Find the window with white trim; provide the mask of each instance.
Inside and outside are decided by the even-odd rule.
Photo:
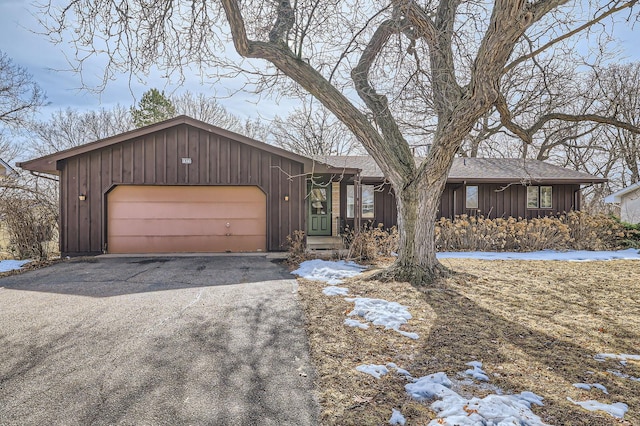
[[[375,215],[375,206],[374,202],[375,194],[375,185],[360,185],[362,192],[362,212],[361,217],[365,219],[373,219]],[[353,218],[355,215],[355,206],[354,185],[347,185],[346,189],[347,191],[347,197],[346,210],[347,218]]]
[[[476,185],[468,185],[465,189],[466,196],[465,201],[465,209],[477,209],[479,206],[479,187]]]

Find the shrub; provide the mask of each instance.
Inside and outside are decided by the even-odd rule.
[[[288,251],[287,260],[289,263],[296,264],[306,260],[306,247],[305,232],[301,230],[294,230],[293,235],[289,235],[286,237],[287,241]]]
[[[591,215],[581,212],[572,212],[556,217],[548,217],[529,219],[502,218],[490,219],[463,215],[455,217],[453,221],[442,217],[436,224],[435,232],[437,250],[442,251],[534,251],[548,249],[563,250],[568,249],[591,250],[611,249],[624,246],[631,233],[610,217],[603,215]]]
[[[379,223],[376,228],[369,224],[357,234],[350,230],[345,237],[349,249],[348,258],[363,261],[372,261],[379,257],[389,257],[398,249],[398,233],[396,227],[385,229],[383,225]]]
[[[640,248],[640,223],[636,224],[624,223],[620,223],[624,230],[625,235],[623,240],[621,242],[621,246],[629,248]]]
[[[5,230],[9,238],[8,251],[18,258],[23,259],[33,258],[41,260],[48,259],[50,252],[50,242],[54,237],[57,219],[54,213],[40,205],[35,201],[28,198],[14,196],[16,197],[4,197],[0,203],[0,216]]]

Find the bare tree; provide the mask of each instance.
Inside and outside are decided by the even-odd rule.
[[[408,280],[421,285],[447,272],[435,257],[434,225],[439,201],[453,158],[478,121],[496,107],[503,127],[526,143],[532,143],[534,137],[547,123],[593,121],[617,126],[636,133],[639,129],[616,118],[590,113],[575,115],[562,110],[545,113],[531,123],[518,121],[509,109],[514,103],[502,89],[502,82],[514,72],[533,68],[539,59],[553,56],[555,51],[572,49],[574,37],[605,42],[607,38],[596,36],[616,14],[635,21],[635,1],[502,0],[484,2],[456,0],[424,1],[296,1],[281,0],[276,2],[224,0],[219,3],[173,0],[113,2],[109,0],[66,1],[59,8],[46,4],[44,25],[52,37],[69,37],[79,52],[106,52],[109,58],[105,79],[122,70],[141,75],[155,65],[176,73],[189,63],[253,77],[256,90],[278,90],[286,94],[309,92],[346,125],[377,163],[393,187],[397,201],[400,239],[398,259],[380,278]],[[410,146],[413,138],[431,134],[432,148],[422,163],[416,166]],[[228,28],[236,50],[247,62],[234,63],[223,52],[229,36],[219,28]],[[250,59],[267,60],[266,69]]]
[[[95,111],[83,112],[71,109],[59,110],[51,114],[48,120],[35,121],[26,126],[31,136],[26,143],[29,153],[34,156],[42,156],[74,147],[125,132],[134,128],[132,118],[128,108],[118,105],[110,109],[103,108]]]
[[[350,134],[349,130],[340,122],[325,108],[321,105],[315,105],[312,100],[304,103],[285,118],[276,117],[271,124],[271,132],[274,144],[291,151],[314,158],[332,155],[348,155],[357,149],[357,141]]]
[[[228,130],[240,133],[243,131],[243,125],[241,120],[234,115],[228,112],[226,108],[217,101],[215,97],[209,96],[202,93],[195,94],[188,91],[178,95],[173,95],[170,99],[175,108],[176,114],[180,115],[183,114],[204,122],[224,128]]]
[[[22,125],[30,118],[31,114],[46,103],[46,98],[38,84],[34,82],[31,75],[27,72],[25,68],[15,64],[4,52],[0,51],[0,122],[14,127]]]
[[[9,139],[0,131],[0,159],[1,159],[9,164],[15,160],[20,152],[20,148]]]
[[[640,128],[640,62],[621,64],[622,65],[611,65],[593,75],[592,81],[597,82],[594,86],[596,93],[594,94],[609,114]],[[607,142],[610,151],[618,154],[618,160],[622,166],[619,181],[620,188],[640,181],[640,134],[623,128],[613,127],[605,127],[596,135]]]

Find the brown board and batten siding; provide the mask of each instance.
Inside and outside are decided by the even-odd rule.
[[[543,184],[552,187],[552,208],[527,209],[527,186],[518,183],[514,184],[493,184],[481,183],[477,184],[469,183],[478,186],[478,209],[467,209],[465,205],[465,184],[447,184],[441,198],[439,210],[439,216],[451,219],[455,216],[464,214],[472,216],[483,216],[488,218],[505,217],[523,218],[530,219],[540,217],[557,215],[580,209],[579,200],[580,184]]]
[[[440,200],[438,217],[452,218],[465,214],[471,216],[483,216],[489,218],[504,217],[525,218],[529,219],[547,216],[553,216],[580,209],[579,200],[580,184],[553,184],[552,200],[552,209],[527,209],[527,186],[518,183],[514,184],[488,184],[484,183],[472,184],[478,186],[478,209],[467,209],[465,205],[465,184],[455,183],[446,185]],[[377,226],[381,223],[385,229],[397,225],[397,217],[395,196],[389,184],[371,181],[363,181],[363,184],[373,184],[377,186],[374,199],[374,219],[362,219],[362,223]],[[341,207],[340,216],[344,219],[343,223],[353,230],[354,218],[346,218],[346,184],[344,181],[341,185]]]
[[[166,185],[174,186],[187,185],[256,186],[266,194],[267,223],[267,251],[284,250],[287,235],[305,227],[305,179],[291,176],[303,176],[305,167],[302,163],[210,131],[187,124],[178,124],[173,126],[57,161],[57,167],[60,173],[61,231],[60,239],[61,251],[65,254],[93,254],[108,251],[107,230],[107,201],[109,191],[119,185]],[[182,164],[182,158],[191,158],[191,164]],[[87,196],[85,201],[78,200],[81,194]]]

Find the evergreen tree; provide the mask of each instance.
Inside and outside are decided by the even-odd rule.
[[[174,117],[176,114],[176,110],[169,98],[165,96],[164,91],[160,91],[157,89],[153,88],[144,93],[137,106],[131,108],[131,113],[134,124],[137,127],[141,127],[152,124]]]

